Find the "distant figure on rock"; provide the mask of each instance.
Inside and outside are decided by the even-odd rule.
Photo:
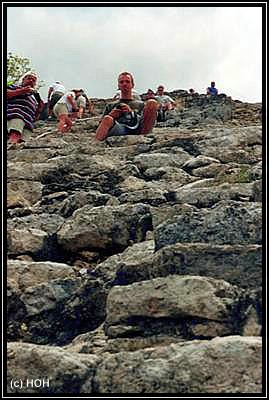
[[[155,95],[153,90],[152,89],[148,89],[146,94],[144,96],[143,100],[155,99]]]
[[[49,87],[47,99],[48,103],[48,119],[52,119],[53,112],[53,108],[54,106],[60,98],[64,95],[65,91],[66,91],[64,86],[58,81],[57,81],[54,83]]]
[[[218,95],[218,90],[215,86],[215,82],[213,80],[211,83],[211,86],[207,88],[207,95],[211,96],[215,96]]]
[[[7,126],[9,141],[16,144],[24,141],[23,136],[31,134],[34,128],[34,121],[38,119],[40,113],[44,105],[39,93],[35,89],[37,82],[37,75],[33,72],[29,71],[21,77],[19,85],[13,84],[10,85],[7,90]]]
[[[164,87],[163,85],[159,85],[156,92],[155,99],[159,102],[160,106],[158,113],[157,121],[161,122],[165,121],[166,117],[166,115],[165,115],[168,110],[170,110],[174,109],[176,104],[174,100],[169,96],[164,94]]]
[[[82,118],[84,113],[85,113],[87,109],[89,113],[92,114],[93,112],[93,104],[85,93],[83,89],[82,92],[82,93],[76,100],[77,105],[78,109],[78,118]]]
[[[118,77],[118,86],[121,92],[119,101],[107,105],[104,112],[101,122],[96,132],[96,139],[100,141],[105,140],[108,136],[112,136],[136,134],[148,134],[152,129],[157,117],[157,110],[159,106],[156,100],[150,99],[145,102],[135,99],[132,90],[134,86],[134,80],[132,75],[128,72],[122,72]]]
[[[190,90],[189,88],[189,94],[192,95],[197,94],[192,87]]]
[[[77,116],[78,107],[76,101],[79,96],[83,93],[83,89],[73,89],[62,96],[55,105],[53,109],[54,114],[58,118],[59,122],[57,127],[59,132],[64,133],[68,132],[72,126],[72,121],[70,115],[73,118]]]

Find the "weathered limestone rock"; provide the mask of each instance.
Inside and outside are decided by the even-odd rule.
[[[61,215],[62,217],[67,218],[71,216],[75,210],[79,209],[86,205],[91,205],[94,207],[104,205],[112,201],[112,196],[95,191],[86,191],[82,190],[79,192],[74,192],[72,195],[67,192],[59,192],[43,196],[40,206],[44,213],[49,213],[53,214],[56,213]]]
[[[152,266],[149,270],[148,276],[145,272],[145,280],[150,274],[152,277],[165,276],[165,273],[184,275],[189,275],[208,276],[217,279],[223,279],[232,284],[245,289],[253,289],[262,286],[262,270],[263,266],[262,259],[262,246],[253,244],[249,245],[219,245],[203,243],[178,243],[164,247],[154,254],[152,261]],[[129,267],[129,276],[131,275]]]
[[[198,212],[194,211],[187,212],[177,217],[172,221],[165,222],[157,227],[154,232],[156,247],[157,250],[169,244],[178,243],[194,243],[199,242],[221,244],[261,244],[262,226],[262,219],[260,203],[246,203],[231,201],[222,201],[209,210],[203,209]]]
[[[188,159],[189,161],[190,157],[188,153],[187,154],[184,150],[180,150],[182,151],[178,154],[169,155],[164,153],[159,153],[143,154],[139,155],[134,158],[134,162],[142,171],[150,168],[159,167],[166,167],[168,166],[181,168]]]
[[[228,165],[217,163],[213,163],[208,165],[197,168],[193,170],[192,171],[193,176],[199,177],[202,178],[213,178],[218,177],[221,173],[225,173],[229,168]]]
[[[203,326],[208,319],[210,325],[212,320],[215,326],[213,336],[230,333],[231,335],[233,328],[229,324],[234,317],[241,291],[237,287],[233,286],[222,280],[218,280],[196,276],[174,276],[163,278],[158,278],[145,281],[126,286],[114,286],[108,294],[107,303],[106,332],[109,337],[115,337],[129,334],[133,331],[147,337],[147,320],[149,325],[152,319],[153,324],[160,319],[167,319],[174,320],[180,336],[196,335],[192,327]],[[205,328],[203,333],[199,332],[201,336],[211,336]],[[143,330],[140,322],[143,319]]]
[[[79,281],[74,279],[67,279],[55,279],[47,283],[42,283],[26,288],[22,294],[21,299],[24,303],[26,307],[28,315],[31,317],[39,314],[45,311],[48,311],[56,308],[57,303],[60,303],[70,298],[75,290],[79,287]]]
[[[17,256],[23,254],[29,254],[37,260],[61,260],[62,256],[59,251],[55,233],[63,223],[65,219],[60,216],[47,214],[31,214],[20,218],[13,218],[8,220],[8,234],[7,238],[8,254],[12,256]]]
[[[14,197],[18,196],[22,197],[27,205],[33,205],[42,198],[42,190],[43,186],[41,183],[37,182],[30,181],[26,182],[23,180],[19,180],[21,181],[13,181],[7,184],[7,207],[12,207],[13,209],[16,204],[16,202],[14,206]]]
[[[114,246],[117,248],[125,248],[133,242],[139,242],[144,240],[147,230],[151,230],[151,214],[148,206],[141,204],[135,205],[123,205],[114,207],[112,206],[90,207],[86,206],[76,211],[69,220],[68,219],[57,233],[59,244],[65,249],[74,252],[83,248],[110,249]]]
[[[133,191],[130,193],[125,193],[119,196],[119,200],[121,204],[126,203],[138,203],[149,204],[153,206],[157,206],[166,202],[167,202],[167,200],[165,196],[166,192],[163,192],[162,190],[150,188],[151,189],[146,189],[137,191]]]
[[[259,180],[254,183],[253,188],[252,197],[253,195],[253,201],[258,202],[262,202],[262,180]]]
[[[149,347],[163,346],[167,346],[172,343],[182,342],[184,340],[178,337],[160,334],[158,335],[153,335],[149,337],[120,338],[111,339],[106,336],[102,324],[96,330],[78,336],[69,344],[63,347],[69,352],[92,354],[100,355],[106,353],[118,353],[124,351],[131,352]]]
[[[26,343],[8,343],[8,393],[137,393],[258,393],[262,392],[261,355],[261,338],[232,336],[224,338],[216,338],[210,341],[193,341],[149,348],[132,352],[122,352],[100,357],[93,355],[70,352],[57,347],[40,346]],[[22,387],[14,387],[14,381],[21,382]]]
[[[98,328],[90,332],[79,335],[73,339],[71,343],[62,347],[69,352],[79,353],[94,354],[98,355],[104,352],[108,351],[107,348],[108,337],[104,334],[103,325],[102,323]]]
[[[47,282],[42,282],[33,286],[29,286],[22,290],[16,289],[16,282],[9,282],[11,286],[9,300],[10,307],[8,313],[8,337],[13,340],[21,338],[25,341],[40,344],[52,344],[60,345],[65,344],[79,334],[96,328],[105,318],[105,306],[107,293],[100,282],[97,279],[93,280],[69,275],[66,277],[53,279]],[[19,307],[19,312],[16,312],[16,307]],[[19,327],[16,332],[14,326]]]
[[[150,348],[134,352],[124,352],[111,355],[105,358],[98,368],[94,380],[94,386],[97,393],[194,393],[198,394],[205,393],[262,393],[262,353],[261,338],[251,337],[229,336],[231,337],[218,338],[208,341],[200,341],[196,340],[188,342],[175,344],[165,347]]]
[[[7,238],[7,244],[8,252],[10,255],[29,254],[41,257],[45,257],[49,252],[49,248],[48,235],[46,232],[36,229],[28,228],[30,229],[14,229],[8,233]]]
[[[145,265],[145,260],[148,259],[151,263],[151,258],[153,254],[155,245],[153,240],[149,240],[139,243],[137,243],[132,246],[130,246],[120,254],[114,255],[108,258],[103,262],[97,265],[95,269],[92,271],[91,275],[100,278],[104,283],[107,286],[130,283],[132,283],[128,281],[128,268],[130,265],[130,275],[135,274],[135,270],[137,269],[140,271],[140,275],[141,279],[148,279],[147,274],[147,269],[142,267],[142,264]],[[137,275],[132,282],[138,281]]]
[[[262,156],[262,131],[260,126],[247,126],[249,127],[231,128],[224,127],[214,130],[214,135],[210,130],[198,141],[197,146],[200,152],[205,156],[214,157],[218,154],[218,160],[225,163],[230,162],[234,162],[247,163],[251,164],[260,161]]]
[[[262,103],[252,104],[235,101],[223,94],[213,98],[198,94],[191,96],[185,90],[177,90],[170,94],[176,100],[176,108],[167,114],[166,122],[158,122],[150,134],[111,137],[100,143],[93,139],[104,108],[112,99],[94,99],[95,115],[75,121],[68,135],[58,135],[56,121],[38,121],[32,135],[19,145],[8,145],[7,190],[8,265],[7,300],[7,336],[12,349],[8,354],[8,390],[13,396],[17,393],[75,394],[86,393],[206,393],[261,393],[261,381],[262,283],[262,174]],[[51,387],[11,387],[11,379],[50,379]]]
[[[197,178],[190,175],[181,169],[173,167],[156,167],[152,168],[145,169],[144,175],[145,179],[151,179],[151,181],[146,183],[153,184],[156,180],[158,184],[164,186],[168,189],[166,190],[171,189],[171,185],[183,186],[189,183],[197,180]]]
[[[225,200],[249,200],[252,195],[253,187],[253,183],[229,184],[225,183],[214,187],[214,190],[212,187],[204,188],[201,187],[197,188],[186,189],[185,187],[178,189],[173,192],[174,197],[174,201],[180,203],[187,203],[195,206],[199,208],[204,207],[210,207],[220,201]]]
[[[197,156],[187,161],[182,167],[184,169],[189,170],[194,169],[215,163],[220,163],[220,161],[218,159],[210,157],[206,157],[202,155]]]
[[[206,276],[218,279],[223,279],[232,284],[245,289],[255,289],[262,285],[262,245],[218,245],[203,243],[178,243],[161,248],[158,252],[153,253],[154,241],[148,241],[150,248],[142,247],[143,243],[134,246],[130,248],[138,252],[138,256],[129,258],[124,257],[124,252],[121,256],[116,255],[109,258],[105,261],[97,266],[93,273],[101,277],[107,282],[113,283],[119,285],[125,285],[137,282],[170,275],[185,275]]]
[[[75,276],[73,268],[70,266],[65,264],[48,262],[34,262],[15,260],[9,260],[7,264],[7,275],[8,279],[12,280],[17,288],[23,291],[28,287],[35,286],[43,282],[48,282],[54,279],[60,278],[64,278],[70,276]]]
[[[125,136],[120,136],[108,137],[107,142],[110,146],[115,147],[122,147],[138,145],[150,145],[155,142],[154,138],[149,135],[146,136],[142,135],[129,135]]]
[[[251,169],[251,173],[252,179],[257,180],[263,179],[262,178],[262,159],[261,161],[253,165]]]
[[[17,149],[13,149],[9,150],[8,158],[9,162],[13,162],[42,163],[46,163],[50,159],[54,157],[59,151],[63,151],[63,146],[60,145],[61,140],[58,136],[59,142],[58,140],[56,148],[52,141],[50,136],[50,140],[47,141],[47,147],[43,147],[37,144],[37,147],[32,146],[33,142],[33,138],[29,141],[23,144],[23,148],[18,151]],[[48,128],[45,130],[48,131]],[[66,150],[66,145],[65,148]],[[42,147],[42,152],[41,150]]]
[[[65,351],[58,347],[43,346],[27,343],[20,343],[15,342],[8,343],[7,352],[7,357],[8,361],[7,368],[7,392],[11,394],[14,393],[43,393],[51,394],[64,393],[92,393],[92,379],[97,366],[98,358],[93,355],[76,354]],[[14,386],[14,382],[19,382],[19,386]],[[83,385],[85,385],[83,391],[82,390]]]
[[[39,214],[33,214],[20,218],[13,218],[8,220],[8,230],[17,229],[38,229],[48,233],[52,235],[52,234],[56,233],[63,223],[64,222],[64,218],[58,215],[52,215],[45,213]]]

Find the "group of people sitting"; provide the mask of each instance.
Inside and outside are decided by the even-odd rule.
[[[160,85],[157,90],[156,95],[150,88],[142,98],[134,89],[135,84],[132,74],[128,72],[121,72],[118,77],[118,91],[114,97],[112,102],[106,105],[102,118],[96,132],[95,137],[97,141],[104,141],[108,136],[138,134],[148,134],[152,129],[156,121],[163,121],[165,117],[165,112],[173,109],[176,105],[175,101],[169,96],[164,93],[164,86]],[[24,74],[18,85],[12,83],[7,90],[7,120],[8,138],[11,143],[19,143],[23,141],[23,136],[33,131],[34,123],[38,118],[43,107],[44,103],[35,88],[37,84],[37,75],[31,71]],[[67,133],[71,128],[73,123],[72,121],[75,117],[81,118],[86,108],[92,113],[93,108],[92,104],[82,89],[76,89],[66,92],[64,86],[58,81],[49,87],[48,96],[48,118],[50,119],[54,114],[57,118],[58,122],[57,128],[60,133]],[[211,82],[211,87],[207,89],[209,95],[217,95],[217,90],[214,82]]]

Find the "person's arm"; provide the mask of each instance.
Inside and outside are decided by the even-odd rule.
[[[175,109],[176,103],[169,95],[169,98],[172,110],[174,107]]]
[[[35,120],[38,120],[41,112],[42,112],[43,108],[44,108],[45,104],[42,100],[41,97],[36,111],[35,118]]]
[[[124,113],[132,112],[132,110],[128,105],[124,103],[119,103],[121,104],[116,105],[109,114],[113,119],[117,119]]]
[[[20,95],[28,94],[34,92],[34,90],[33,88],[29,86],[25,86],[25,87],[18,88],[13,90],[9,89],[7,89],[7,98],[8,100],[14,97],[16,97]]]
[[[67,101],[70,101],[68,102],[72,105],[72,109],[75,111],[79,110],[78,109],[77,105],[72,95],[68,95],[67,97]]]

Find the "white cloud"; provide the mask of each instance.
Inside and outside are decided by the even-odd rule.
[[[67,88],[78,86],[84,87],[91,97],[110,97],[117,88],[116,81],[119,72],[126,70],[134,74],[137,90],[142,92],[151,86],[154,90],[159,83],[163,83],[169,90],[194,88],[202,94],[212,79],[220,91],[239,99],[249,101],[261,101],[261,33],[262,28],[260,7],[93,7],[64,7],[16,7],[8,8],[7,40],[8,50],[29,58],[42,79],[49,85],[55,79],[62,80]],[[44,97],[47,87],[42,92]]]

